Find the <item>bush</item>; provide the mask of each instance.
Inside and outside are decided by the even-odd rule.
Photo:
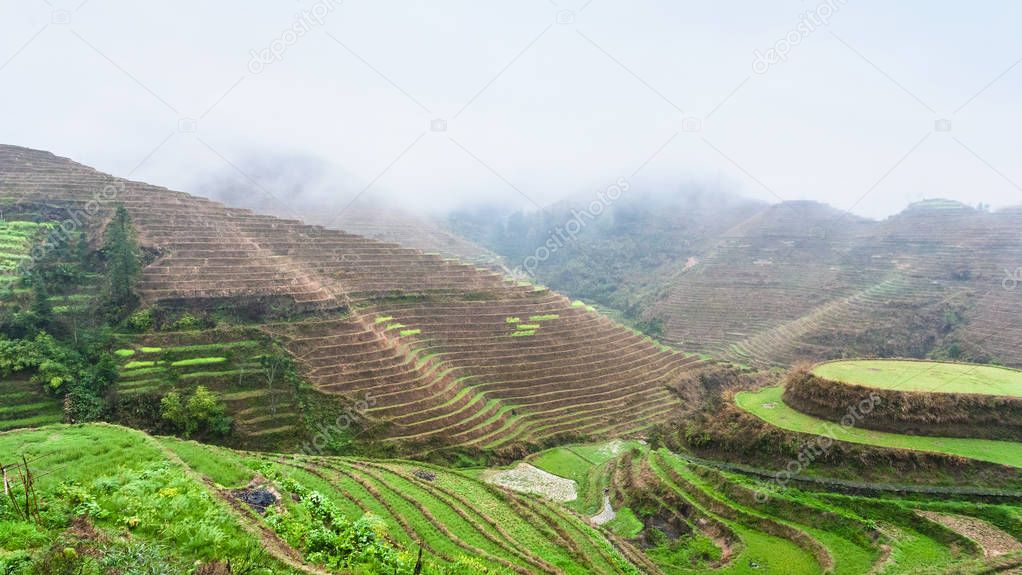
[[[150,330],[154,325],[154,314],[152,308],[144,308],[146,309],[139,310],[130,315],[126,323],[129,328],[135,331],[142,332]]]
[[[168,422],[186,437],[198,432],[211,435],[226,436],[231,432],[232,421],[226,414],[226,409],[221,399],[214,393],[203,386],[198,386],[186,401],[177,391],[171,391],[161,399],[161,414],[164,420]]]
[[[202,323],[200,319],[190,314],[184,314],[172,324],[171,328],[176,331],[190,331],[200,329],[202,325]]]

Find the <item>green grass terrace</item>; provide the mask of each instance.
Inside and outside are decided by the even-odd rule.
[[[813,369],[814,375],[835,381],[882,389],[910,392],[931,392],[973,394],[1022,397],[1022,371],[1002,367],[985,365],[904,360],[847,360],[822,363]]]

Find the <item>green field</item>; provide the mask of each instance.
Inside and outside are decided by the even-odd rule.
[[[783,386],[774,386],[755,391],[740,392],[734,399],[738,406],[771,424],[786,430],[821,435],[828,435],[836,440],[882,447],[925,451],[959,456],[1022,468],[1022,445],[1014,442],[979,439],[930,437],[905,435],[854,428],[843,428],[837,424],[800,413],[782,402]]]
[[[986,365],[945,363],[901,360],[851,360],[824,363],[813,369],[813,374],[827,379],[870,387],[902,391],[961,393],[1022,397],[1022,371]]]

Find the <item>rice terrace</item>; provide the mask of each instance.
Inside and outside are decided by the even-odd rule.
[[[593,1],[388,3],[297,0],[293,4],[42,0],[0,7],[0,482],[0,575],[1022,575],[1022,191],[1018,146],[1022,4],[841,1],[702,3]]]
[[[812,372],[817,376],[848,383],[870,387],[908,391],[937,392],[993,395],[1022,397],[1022,372],[1006,368],[993,366],[915,361],[883,360],[830,361],[817,366]]]

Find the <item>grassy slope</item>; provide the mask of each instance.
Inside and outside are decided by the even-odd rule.
[[[18,520],[11,510],[0,507],[0,558],[19,551],[39,552],[58,536],[91,500],[95,505],[90,512],[92,522],[108,540],[99,544],[112,547],[132,541],[156,545],[170,556],[167,560],[183,569],[198,561],[261,555],[260,562],[279,573],[290,572],[262,553],[259,543],[245,531],[224,505],[208,495],[206,488],[188,475],[185,469],[168,459],[157,443],[143,433],[115,426],[97,424],[84,426],[55,426],[0,434],[0,463],[11,465],[24,454],[37,478],[35,483],[43,520],[41,525]]]
[[[825,363],[814,368],[813,373],[823,378],[871,387],[904,391],[913,391],[1015,396],[1022,397],[1022,371],[992,366],[980,365],[894,360],[850,360]]]
[[[735,401],[740,407],[773,425],[787,430],[818,435],[827,435],[837,440],[886,447],[943,453],[1022,468],[1022,445],[1012,442],[978,439],[913,436],[874,431],[858,428],[843,428],[836,424],[801,413],[784,404],[781,398],[784,388],[776,386],[753,392],[742,392],[736,395]]]
[[[154,439],[138,431],[106,424],[75,426],[60,425],[0,434],[0,453],[7,459],[25,453],[39,477],[38,489],[46,506],[56,506],[66,485],[73,482],[98,495],[98,504],[109,513],[95,523],[109,536],[142,538],[174,551],[175,559],[183,564],[229,556],[258,545],[218,499],[210,496],[207,487],[192,477],[203,476],[226,487],[242,487],[268,465],[310,487],[336,503],[352,521],[368,511],[382,519],[392,540],[412,553],[424,541],[434,562],[474,556],[498,573],[511,564],[539,573],[545,563],[564,573],[637,573],[601,535],[573,516],[535,499],[511,496],[458,472],[432,467],[436,480],[424,481],[415,477],[419,464],[393,461],[376,463],[342,458],[285,457],[242,452],[170,438]],[[24,525],[14,526],[0,507],[0,561],[6,552],[20,550],[39,551],[63,530],[57,523],[45,533],[36,533]],[[32,536],[15,540],[2,534],[28,528]],[[139,526],[128,529],[126,519],[136,516],[142,519]],[[148,479],[142,486],[136,485],[138,478]]]

